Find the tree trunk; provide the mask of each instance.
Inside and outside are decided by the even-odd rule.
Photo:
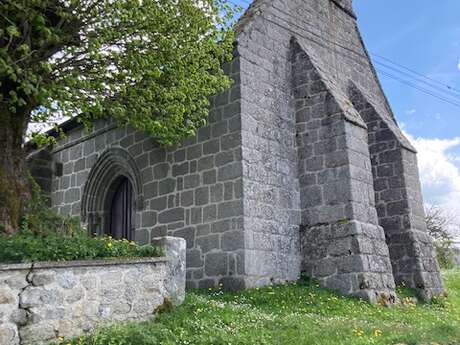
[[[23,143],[27,126],[28,112],[24,111],[20,113],[13,113],[0,107],[0,230],[9,234],[16,233],[19,229],[21,220],[31,199],[31,193],[29,175],[26,165],[23,147]]]

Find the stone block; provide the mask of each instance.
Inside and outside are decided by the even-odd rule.
[[[176,163],[183,162],[186,158],[186,150],[184,149],[179,149],[181,150],[176,150],[174,153],[174,160]]]
[[[207,204],[209,201],[209,187],[202,187],[195,190],[195,203],[197,206],[201,206]]]
[[[313,276],[319,278],[321,278],[330,276],[334,275],[337,271],[337,260],[333,258],[326,258],[319,261],[314,264]]]
[[[223,202],[218,205],[218,218],[222,219],[224,218],[233,217],[237,217],[243,215],[243,205],[242,201],[238,200],[235,201]]]
[[[198,144],[187,148],[186,153],[187,160],[191,160],[199,158],[202,154],[202,144]]]
[[[204,262],[202,258],[201,251],[202,250],[196,249],[189,249],[191,250],[187,250],[186,260],[187,264],[187,267],[193,268],[198,267],[202,267],[204,266]]]
[[[198,160],[198,171],[208,170],[214,168],[214,156],[207,156]]]
[[[185,228],[178,230],[174,231],[174,237],[182,238],[186,241],[186,245],[187,249],[190,249],[195,247],[195,243],[196,229],[193,227],[187,227],[189,228]]]
[[[235,148],[241,145],[241,134],[239,133],[232,133],[221,137],[221,148],[223,151]]]
[[[36,272],[38,273],[33,273],[30,278],[29,278],[33,285],[36,286],[41,286],[48,285],[54,282],[55,280],[55,274],[50,272],[46,273],[42,273]]]
[[[198,237],[209,235],[211,232],[211,225],[209,224],[201,224],[196,226],[197,231],[196,233]]]
[[[84,158],[82,158],[78,160],[74,163],[74,172],[77,172],[85,169],[86,163],[86,159]]]
[[[229,219],[225,220],[222,220],[215,222],[211,224],[211,231],[214,233],[222,233],[227,231],[231,229],[232,228],[232,224],[231,220],[227,220]]]
[[[223,201],[224,195],[224,189],[223,184],[215,184],[217,185],[212,185],[210,188],[210,201],[214,203]]]
[[[206,223],[216,220],[217,216],[217,206],[215,205],[208,205],[203,208],[203,222]]]
[[[223,181],[232,180],[242,176],[242,166],[241,162],[237,162],[229,164],[228,164],[218,169],[218,179],[219,181]]]
[[[317,186],[312,186],[310,187],[303,187],[301,190],[301,207],[304,208],[313,207],[322,205],[323,202],[322,193],[321,187]]]
[[[221,246],[222,250],[227,251],[234,251],[240,249],[244,249],[245,245],[244,239],[245,240],[244,232],[242,231],[226,231],[226,232],[222,234],[221,241]]]
[[[189,190],[181,193],[181,206],[186,207],[190,206],[194,204],[194,192],[193,190]]]
[[[388,203],[386,207],[388,217],[389,216],[390,217],[394,216],[407,214],[408,204],[407,206],[407,201],[397,201],[399,202],[394,202]]]
[[[11,290],[10,289],[0,288],[0,308],[2,305],[11,304],[15,304],[16,302],[16,296],[13,295]]]
[[[224,200],[229,200],[233,199],[233,183],[231,182],[226,182],[224,185]]]
[[[151,167],[147,167],[141,171],[142,181],[145,183],[147,183],[153,180],[154,176],[153,174],[153,170]]]
[[[184,177],[184,189],[190,189],[199,186],[200,182],[200,175],[198,174],[194,174],[192,175],[188,175]]]
[[[179,221],[184,220],[185,214],[184,209],[182,208],[173,208],[159,213],[158,217],[158,221],[163,224],[165,224]]]
[[[172,168],[172,176],[175,177],[188,174],[189,170],[189,161],[173,165]]]
[[[219,138],[217,138],[203,143],[203,154],[205,155],[214,154],[220,151],[220,142]]]
[[[165,179],[159,182],[158,187],[158,191],[159,195],[162,195],[171,193],[175,191],[176,187],[176,181],[177,180],[169,178],[171,179]]]
[[[203,172],[202,181],[203,179],[203,184],[206,185],[215,184],[217,181],[217,175],[216,170],[211,170]]]
[[[220,121],[222,122],[218,122],[212,125],[212,129],[211,130],[213,139],[214,138],[219,138],[223,135],[227,133],[228,129],[228,125],[226,121]]]
[[[154,178],[158,180],[166,178],[169,172],[170,167],[168,163],[162,163],[155,165],[153,168],[153,174]]]
[[[142,227],[150,227],[154,226],[157,222],[157,212],[153,211],[146,211],[142,212]]]
[[[204,237],[200,237],[196,239],[196,247],[200,249],[203,254],[209,253],[208,252],[216,249],[220,249],[219,242],[219,235],[217,234],[212,234]]]
[[[200,142],[208,140],[211,138],[211,127],[209,126],[204,126],[199,129],[197,135],[198,141]]]
[[[152,210],[161,211],[165,210],[167,207],[167,197],[165,196],[151,200],[150,203],[150,207]]]
[[[207,276],[224,276],[227,274],[228,266],[228,260],[227,253],[219,252],[221,253],[209,253],[205,255],[205,272]]]
[[[147,199],[149,199],[157,196],[158,194],[158,182],[154,181],[156,182],[147,183],[144,188],[144,197]]]
[[[145,245],[150,243],[151,234],[149,229],[138,229],[134,231],[134,241],[139,244],[141,245]]]

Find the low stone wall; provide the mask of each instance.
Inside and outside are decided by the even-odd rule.
[[[185,257],[186,245],[183,239],[167,237],[156,241],[165,248],[166,257],[156,258],[143,258],[66,262],[49,262],[26,264],[0,265],[0,345],[15,345],[44,344],[59,337],[73,337],[117,321],[146,320],[154,317],[155,311],[165,303],[181,304],[185,295]]]

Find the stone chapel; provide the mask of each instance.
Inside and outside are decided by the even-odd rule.
[[[395,284],[403,283],[419,291],[421,297],[430,298],[444,291],[431,239],[427,233],[415,150],[402,133],[390,108],[360,35],[351,0],[255,0],[237,24],[234,60],[223,67],[234,81],[232,88],[212,98],[208,125],[177,147],[160,147],[144,133],[128,128],[119,128],[110,120],[100,120],[89,133],[74,118],[61,126],[67,135],[53,146],[29,151],[29,167],[53,205],[61,214],[79,216],[90,232],[147,243],[157,237],[167,235],[185,238],[187,243],[187,283],[189,288],[207,288],[220,284],[229,289],[242,289],[298,279],[302,272],[318,280],[323,286],[375,302],[395,299]]]

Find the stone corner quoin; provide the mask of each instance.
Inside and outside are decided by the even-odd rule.
[[[189,288],[207,288],[222,284],[229,289],[242,289],[298,279],[301,271],[318,279],[323,286],[375,302],[382,300],[393,302],[395,285],[404,282],[428,299],[444,291],[432,243],[427,233],[415,151],[399,129],[368,56],[357,26],[351,0],[297,0],[279,1],[255,0],[236,26],[236,48],[233,61],[223,67],[234,82],[232,88],[212,98],[209,124],[175,148],[158,147],[146,134],[127,128],[118,128],[109,120],[100,120],[90,134],[78,126],[70,126],[66,137],[45,152],[31,152],[29,161],[32,172],[49,196],[50,202],[60,213],[80,216],[94,233],[103,233],[109,224],[107,200],[113,195],[112,186],[122,177],[129,180],[133,193],[132,237],[139,243],[149,243],[158,236],[174,236],[186,239],[187,272],[186,283]]]

